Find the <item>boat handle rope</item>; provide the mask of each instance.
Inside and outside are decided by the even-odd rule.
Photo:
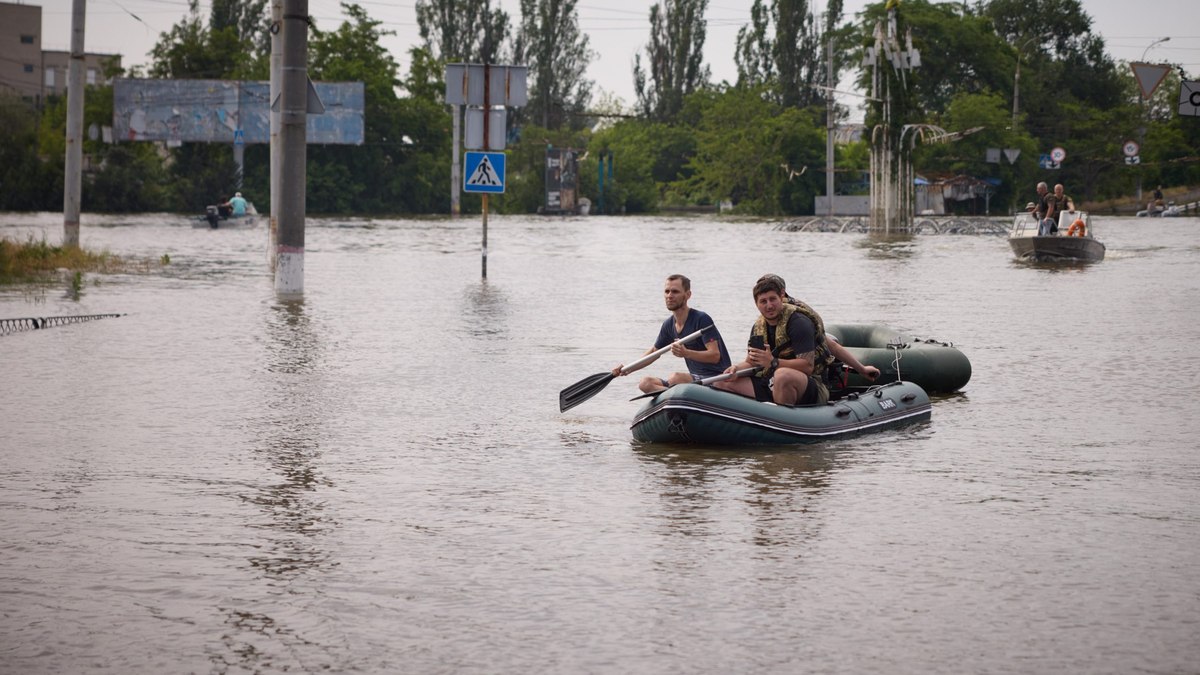
[[[901,350],[906,348],[910,345],[901,341],[898,335],[893,341],[889,341],[886,346],[894,351],[893,368],[896,374],[897,381],[902,381],[900,363],[902,356]]]
[[[111,314],[74,315],[68,316],[34,317],[27,317],[7,319],[0,319],[0,336],[27,330],[35,330],[95,320],[103,318],[113,318],[125,315],[117,313]]]

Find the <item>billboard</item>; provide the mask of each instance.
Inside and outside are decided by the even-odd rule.
[[[172,145],[187,142],[266,144],[270,139],[270,118],[269,81],[192,80],[161,80],[117,78],[113,86],[114,109],[113,136],[116,141],[162,141]],[[325,83],[312,83],[326,111],[320,115],[310,114],[305,118],[308,144],[334,144],[361,145],[364,141],[364,85],[360,82]]]

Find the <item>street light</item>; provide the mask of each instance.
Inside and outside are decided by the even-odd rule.
[[[1144,146],[1144,142],[1146,130],[1146,102],[1147,97],[1142,96],[1143,90],[1139,86],[1139,101],[1141,108],[1142,123],[1138,130],[1139,134],[1138,144],[1140,148]],[[1144,51],[1139,61],[1144,62],[1146,55],[1151,49],[1160,44],[1170,40],[1169,36],[1154,40]],[[1139,205],[1143,197],[1142,182],[1142,173],[1140,165],[1137,170],[1137,198]]]
[[[1142,55],[1140,60],[1144,61],[1145,58],[1148,51],[1159,44],[1170,40],[1170,36],[1159,39],[1151,43],[1144,51]]]
[[[1021,61],[1024,48],[1034,41],[1047,39],[1054,34],[1048,32],[1043,34],[1029,38],[1017,49],[1018,57],[1014,79],[1014,92],[1012,118],[1012,127],[1014,134],[1017,132],[1018,124],[1019,83]]]

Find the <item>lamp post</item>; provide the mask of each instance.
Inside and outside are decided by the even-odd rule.
[[[1026,46],[1036,40],[1043,40],[1052,36],[1052,33],[1045,33],[1029,38],[1023,42],[1017,50],[1018,58],[1014,78],[1014,90],[1012,120],[1012,127],[1014,134],[1018,131],[1019,85],[1020,69],[1023,52]]]
[[[1138,142],[1139,148],[1143,148],[1146,129],[1146,113],[1147,111],[1146,100],[1139,87],[1139,100],[1141,107],[1142,123],[1138,130]],[[1141,165],[1139,164],[1137,170],[1137,188],[1136,192],[1139,206],[1143,198]],[[1160,44],[1170,40],[1170,36],[1160,38],[1150,43],[1144,51],[1139,61],[1144,62],[1146,55],[1151,49]]]

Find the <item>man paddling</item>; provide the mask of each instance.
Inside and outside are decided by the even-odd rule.
[[[644,376],[639,383],[639,389],[644,393],[651,393],[663,390],[672,385],[693,382],[708,377],[721,374],[730,364],[731,360],[724,342],[711,317],[704,312],[689,307],[688,302],[692,296],[690,278],[680,274],[673,274],[666,278],[663,292],[665,304],[671,315],[663,323],[654,345],[646,351],[647,356],[669,344],[673,355],[684,359],[689,372],[675,372],[665,379],[651,376]],[[613,377],[626,375],[654,362],[657,357],[624,373],[622,363],[611,370]],[[706,329],[701,337],[683,343],[678,339],[702,329]]]

